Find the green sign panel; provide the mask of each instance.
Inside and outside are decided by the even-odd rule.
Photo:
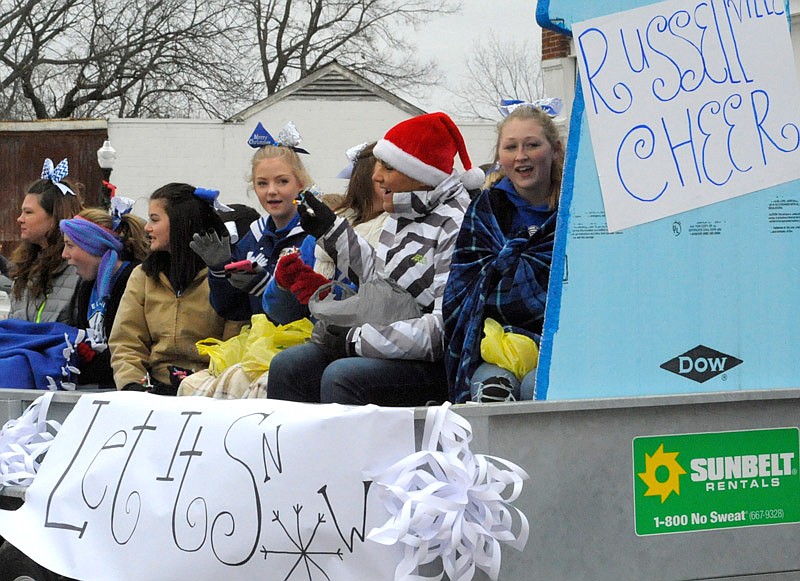
[[[800,455],[800,431],[797,427],[759,430],[639,437],[633,440],[633,473],[636,535],[647,535],[800,522],[800,477],[798,470]]]

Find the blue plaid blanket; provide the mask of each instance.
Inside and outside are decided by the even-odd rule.
[[[48,389],[67,388],[72,380],[72,372],[77,361],[77,354],[74,349],[76,338],[81,331],[73,327],[60,323],[35,323],[14,319],[0,320],[0,387],[5,388],[30,389]]]
[[[483,192],[471,205],[465,216],[452,259],[451,270],[444,294],[443,312],[447,344],[445,358],[451,400],[459,404],[470,398],[469,380],[482,361],[480,351],[484,320],[489,316],[504,326],[513,326],[515,332],[522,332],[538,339],[543,321],[552,254],[556,216],[555,212],[535,231],[520,230],[507,237],[503,232],[491,207],[489,192]]]

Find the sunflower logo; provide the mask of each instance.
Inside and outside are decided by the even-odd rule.
[[[680,485],[679,476],[687,473],[677,461],[678,452],[664,452],[663,442],[653,455],[645,454],[645,471],[637,474],[648,487],[645,496],[661,496],[661,504],[668,498],[671,493],[680,494]],[[664,480],[662,469],[661,473],[662,479],[658,477],[657,473],[661,467],[666,468],[667,476]]]

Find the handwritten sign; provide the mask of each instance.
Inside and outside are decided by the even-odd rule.
[[[358,580],[391,579],[403,552],[399,546],[385,546],[365,539],[371,528],[382,525],[389,517],[372,486],[371,476],[414,452],[413,410],[300,404],[268,400],[219,401],[203,398],[167,398],[138,393],[84,395],[63,425],[19,511],[0,511],[0,534],[42,565],[65,576],[89,579],[337,579]]]
[[[609,233],[800,178],[800,99],[784,1],[780,0],[751,1],[747,0],[672,0],[575,24],[573,30],[588,119]]]

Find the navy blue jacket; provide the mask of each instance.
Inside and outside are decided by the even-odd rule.
[[[265,269],[269,278],[273,275],[280,253],[283,249],[294,246],[299,247],[304,262],[313,266],[315,238],[303,231],[299,224],[299,216],[295,216],[286,227],[276,231],[274,222],[271,217],[262,217],[252,223],[249,232],[232,248],[232,261],[246,260],[249,252],[266,257],[268,261]],[[232,286],[227,278],[209,271],[210,302],[216,313],[225,319],[237,321],[249,321],[252,315],[264,313],[261,295],[251,295]],[[258,285],[263,289],[265,285]]]

